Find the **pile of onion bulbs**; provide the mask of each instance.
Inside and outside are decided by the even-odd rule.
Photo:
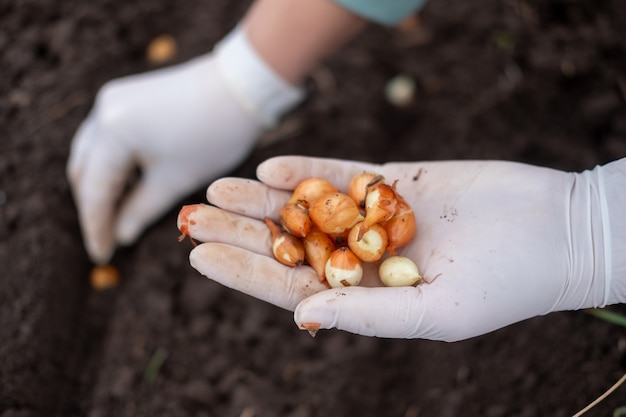
[[[391,185],[387,184],[384,177],[372,172],[363,172],[352,178],[347,193],[342,193],[330,182],[321,178],[309,178],[298,184],[289,200],[279,212],[278,224],[268,217],[264,219],[272,235],[272,252],[277,261],[285,265],[294,267],[306,263],[314,269],[321,281],[334,288],[359,285],[363,275],[363,262],[372,263],[382,261],[379,266],[379,275],[384,285],[391,286],[414,285],[422,279],[417,267],[411,259],[396,254],[396,250],[410,242],[416,234],[416,222],[412,208],[396,190],[395,182]],[[383,259],[386,252],[389,256]]]

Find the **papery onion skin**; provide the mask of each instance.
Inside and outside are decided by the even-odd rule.
[[[302,203],[300,199],[298,202],[292,203],[288,203],[282,207],[279,213],[279,219],[283,228],[295,236],[301,237],[305,237],[312,227],[312,222],[309,216],[307,208]]]
[[[409,243],[415,236],[417,227],[414,213],[412,209],[402,196],[398,195],[398,204],[396,214],[389,220],[382,225],[387,233],[389,240],[387,250],[390,254],[395,255],[397,249],[402,247]]]
[[[387,184],[383,183],[376,183],[376,184],[368,188],[368,191],[365,202],[365,208],[366,212],[361,234],[365,233],[371,225],[383,222],[389,220],[396,213],[397,205],[397,198],[395,190]]]
[[[305,259],[316,272],[321,282],[326,281],[325,270],[326,263],[328,260],[331,254],[336,248],[334,240],[327,234],[321,231],[317,228],[313,227],[303,240],[303,244],[305,253]]]
[[[333,184],[326,180],[321,178],[313,177],[304,180],[297,185],[292,194],[289,203],[304,202],[309,206],[315,201],[326,194],[335,193],[339,191]]]
[[[325,195],[314,202],[309,209],[309,215],[312,221],[322,232],[335,234],[341,233],[349,229],[363,219],[356,202],[346,194],[337,192]]]

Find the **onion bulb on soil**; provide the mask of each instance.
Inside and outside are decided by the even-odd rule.
[[[106,265],[98,265],[93,267],[90,274],[90,282],[93,289],[98,290],[103,290],[115,287],[119,284],[120,279],[120,275],[118,269],[114,266],[110,264]]]

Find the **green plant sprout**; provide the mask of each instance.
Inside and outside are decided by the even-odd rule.
[[[163,348],[158,348],[154,353],[150,359],[145,369],[143,378],[146,383],[150,384],[154,383],[161,368],[168,356],[167,350]]]
[[[626,406],[624,406],[616,409],[613,414],[613,417],[619,417],[626,416]]]
[[[611,323],[625,327],[626,327],[626,316],[621,314],[602,309],[593,308],[591,309],[586,309],[585,312]]]

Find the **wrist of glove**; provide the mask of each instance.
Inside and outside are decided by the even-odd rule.
[[[209,201],[222,209],[201,205],[185,208],[179,217],[179,226],[184,225],[193,238],[205,242],[191,251],[190,262],[199,272],[220,283],[295,312],[294,318],[298,326],[336,328],[364,335],[400,338],[420,338],[453,341],[480,335],[528,318],[556,311],[594,307],[626,301],[626,223],[620,213],[625,202],[623,190],[626,185],[626,159],[578,174],[514,163],[493,161],[366,164],[353,162],[294,157],[279,157],[267,161],[258,168],[259,184],[229,178],[212,183],[207,192]],[[292,268],[281,265],[271,257],[269,233],[260,220],[265,216],[275,217],[297,183],[308,177],[323,176],[345,191],[352,176],[363,170],[377,171],[390,180],[398,179],[398,190],[415,210],[418,234],[399,254],[413,258],[426,279],[434,282],[413,287],[383,288],[373,268],[365,269],[364,286],[330,289],[319,283],[314,271],[308,266]]]
[[[132,244],[146,227],[160,216],[182,197],[235,167],[247,156],[263,129],[272,126],[280,116],[303,98],[303,90],[284,83],[255,53],[241,28],[236,28],[210,53],[180,65],[110,81],[99,91],[94,108],[78,130],[73,140],[67,171],[76,202],[86,247],[91,259],[97,263],[107,263],[117,244]],[[119,200],[132,171],[138,166],[143,175],[123,201]]]
[[[237,27],[221,42],[215,47],[215,57],[217,70],[231,93],[238,103],[265,127],[273,127],[282,115],[300,102],[303,98],[305,93],[303,88],[295,87],[286,82],[268,66],[256,52],[247,39],[242,27]]]
[[[603,234],[608,243],[605,247],[605,267],[609,275],[606,286],[604,304],[626,303],[626,217],[624,213],[626,206],[626,157],[618,160],[597,168],[600,172],[601,178],[601,190],[600,199],[603,212],[603,219],[609,219],[602,224]]]

